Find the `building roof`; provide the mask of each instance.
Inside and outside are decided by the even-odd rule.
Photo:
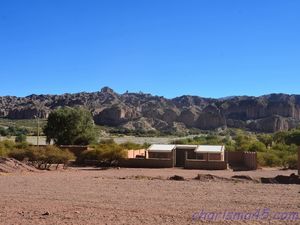
[[[209,145],[198,145],[198,146],[195,151],[197,153],[221,153],[225,150],[225,146]]]
[[[183,149],[196,149],[197,147],[197,145],[176,145],[176,148]]]
[[[154,144],[152,145],[148,148],[148,152],[170,152],[176,148],[176,145],[159,144],[158,144]]]

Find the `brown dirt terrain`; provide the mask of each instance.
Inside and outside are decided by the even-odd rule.
[[[288,175],[296,171],[261,170],[255,172],[205,171],[174,169],[116,169],[102,170],[90,168],[79,168],[65,171],[52,171],[41,173],[21,173],[0,175],[0,224],[6,225],[15,224],[142,224],[244,224],[300,224],[300,220],[279,220],[279,213],[276,219],[269,217],[264,220],[260,219],[240,220],[226,220],[222,217],[215,221],[211,219],[199,220],[199,211],[222,213],[227,212],[247,212],[251,213],[257,210],[270,209],[271,215],[277,212],[281,213],[288,212],[298,212],[300,217],[300,185],[264,184],[247,181],[236,181],[229,179],[234,175],[245,175],[255,179],[259,177],[273,177],[279,174]],[[193,179],[199,174],[209,174],[217,176],[217,179],[210,179],[214,176],[200,176],[202,180]],[[180,181],[167,179],[175,175],[182,176],[186,180]]]
[[[33,172],[40,172],[32,166],[29,166],[24,163],[21,162],[12,158],[4,158],[0,157],[0,173],[16,173]]]

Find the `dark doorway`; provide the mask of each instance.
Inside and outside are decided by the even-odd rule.
[[[185,150],[183,149],[176,149],[176,167],[184,167],[185,159]]]

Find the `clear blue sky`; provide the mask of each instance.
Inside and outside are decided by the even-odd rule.
[[[0,78],[1,82],[0,95],[11,95],[24,96],[33,93],[44,93],[59,94],[67,92],[96,91],[105,86],[109,86],[119,93],[127,91],[139,91],[172,97],[188,94],[210,97],[218,97],[236,95],[260,95],[273,92],[300,93],[300,0],[294,0],[173,0],[56,0],[1,0],[0,5]]]

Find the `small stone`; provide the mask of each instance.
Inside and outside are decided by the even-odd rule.
[[[41,215],[43,216],[49,216],[50,214],[50,212],[46,212]]]
[[[80,212],[79,211],[75,211],[76,214],[80,214]]]

